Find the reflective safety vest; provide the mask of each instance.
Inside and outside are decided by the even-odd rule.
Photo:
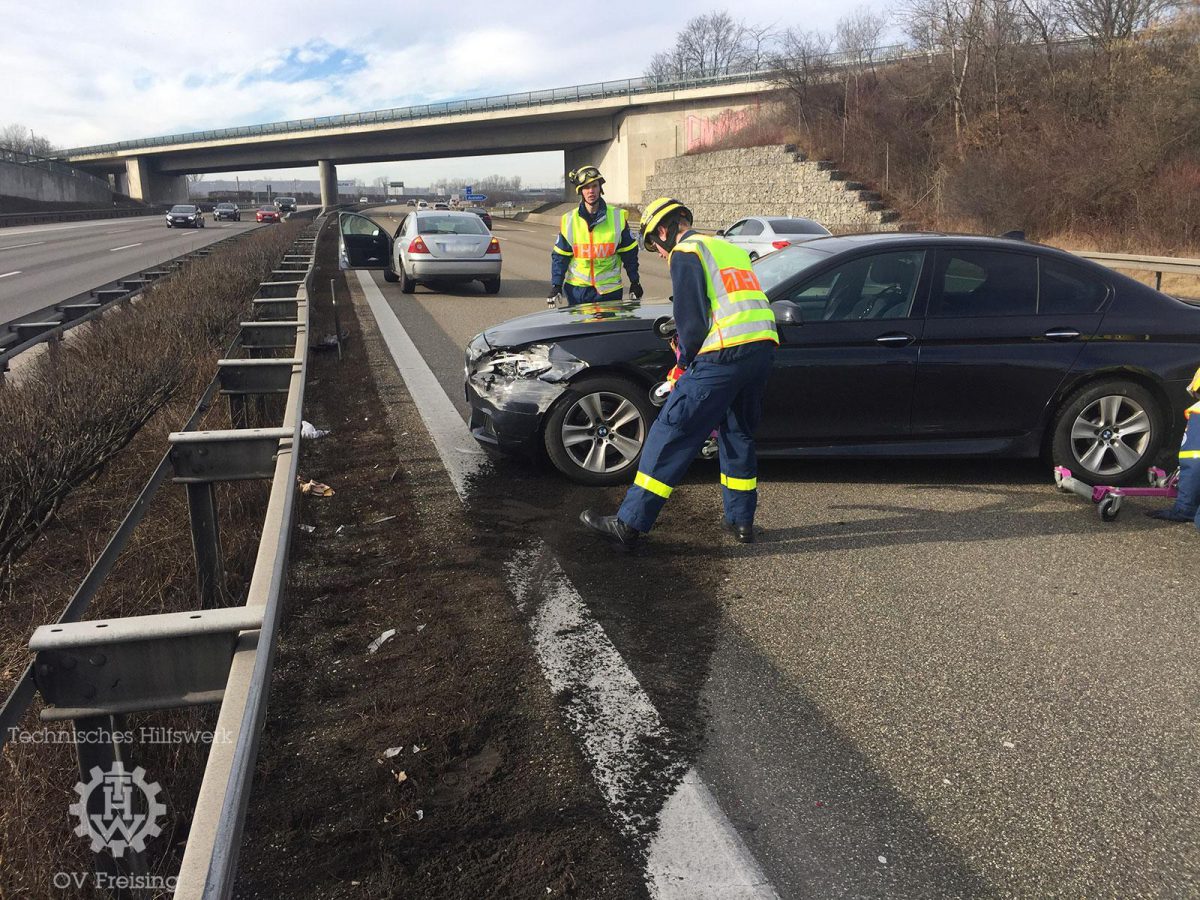
[[[601,295],[621,289],[621,260],[617,253],[635,246],[617,247],[627,222],[627,215],[624,210],[608,205],[605,217],[590,230],[578,207],[562,216],[560,229],[563,237],[573,250],[565,281],[569,284],[582,287],[592,287]]]
[[[702,354],[757,341],[770,341],[779,344],[774,314],[754,272],[748,254],[738,247],[715,237],[693,234],[676,244],[672,252],[696,253],[703,265],[707,291],[712,313],[710,330],[697,354]]]

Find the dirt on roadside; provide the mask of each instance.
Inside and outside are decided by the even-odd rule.
[[[636,853],[619,838],[594,781],[562,720],[530,648],[500,570],[479,564],[486,539],[467,520],[401,382],[378,382],[363,346],[374,338],[355,319],[331,240],[321,242],[310,332],[317,338],[334,332],[327,285],[335,279],[347,351],[312,354],[304,417],[330,435],[303,443],[301,475],[330,485],[333,497],[303,496],[292,551],[291,583],[241,857],[238,897],[634,898],[647,896]],[[395,632],[373,653],[367,646],[394,628]]]

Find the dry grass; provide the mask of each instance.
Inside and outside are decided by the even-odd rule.
[[[8,692],[28,661],[27,640],[34,628],[56,618],[166,450],[166,434],[181,427],[215,371],[215,364],[247,310],[253,293],[303,225],[288,223],[228,248],[155,285],[143,301],[91,328],[64,351],[56,372],[46,357],[17,385],[0,389],[0,508],[5,510],[6,546],[13,557],[0,590],[0,691]],[[69,808],[77,775],[73,746],[8,743],[0,759],[0,898],[61,895],[49,882],[54,872],[88,872],[92,863],[86,841],[73,835]],[[196,606],[193,559],[184,490],[165,483],[87,614],[88,619],[186,610]],[[175,872],[207,751],[203,746],[146,745],[133,747],[134,761],[163,786],[169,821],[152,846],[156,872]],[[218,487],[229,597],[241,597],[254,561],[268,486],[247,481]],[[211,729],[216,710],[173,711],[132,717],[127,726],[136,732],[142,725],[186,730]],[[229,427],[228,409],[216,403],[205,415],[202,428]],[[44,730],[32,711],[22,726],[30,733]]]

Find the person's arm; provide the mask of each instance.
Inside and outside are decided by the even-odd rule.
[[[560,231],[551,254],[551,282],[552,288],[560,289],[564,283],[568,267],[573,254],[572,249]]]
[[[680,364],[685,368],[691,364],[707,336],[710,328],[711,308],[707,293],[704,269],[698,255],[689,252],[675,251],[670,256],[670,271],[673,293],[673,308],[680,351]]]
[[[639,274],[638,243],[629,228],[627,215],[623,215],[624,225],[619,238],[617,251],[621,257],[622,262],[631,284],[640,284]]]

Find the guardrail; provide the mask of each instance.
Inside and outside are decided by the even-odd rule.
[[[56,623],[38,628],[29,642],[35,657],[0,711],[0,747],[27,711],[36,691],[43,695],[42,721],[70,720],[89,739],[76,744],[85,783],[95,765],[107,771],[120,762],[130,772],[129,748],[120,744],[125,714],[220,703],[217,732],[231,739],[212,742],[175,890],[176,898],[227,897],[232,893],[238,850],[264,712],[286,570],[297,479],[308,340],[308,298],[314,270],[315,238],[311,234],[296,241],[270,282],[263,282],[254,301],[254,320],[244,322],[185,429],[170,435],[168,451],[126,517]],[[79,620],[116,562],[152,498],[169,474],[187,489],[200,607],[197,611],[83,622]],[[269,478],[271,485],[256,560],[243,606],[222,606],[222,557],[215,493],[220,482]],[[96,853],[97,870],[122,878],[147,871],[143,854],[132,847]],[[227,396],[233,428],[220,431],[193,431],[218,392]],[[283,397],[283,411],[278,426],[251,419],[267,417],[270,400]],[[93,738],[108,733],[110,742]],[[102,805],[101,791],[91,796]]]
[[[0,384],[8,371],[12,359],[43,343],[48,343],[53,354],[67,331],[102,316],[109,310],[138,296],[148,284],[177,270],[190,260],[209,256],[219,245],[238,240],[258,229],[250,228],[149,268],[141,269],[99,287],[0,325]]]
[[[61,222],[95,220],[157,215],[163,214],[169,207],[164,204],[136,208],[122,207],[110,209],[93,209],[40,212],[6,213],[0,215],[0,228]]]
[[[1076,255],[1102,264],[1114,269],[1154,272],[1156,277],[1156,289],[1161,290],[1163,273],[1182,274],[1200,278],[1200,259],[1145,256],[1124,254],[1106,253],[1091,251],[1077,251]]]

